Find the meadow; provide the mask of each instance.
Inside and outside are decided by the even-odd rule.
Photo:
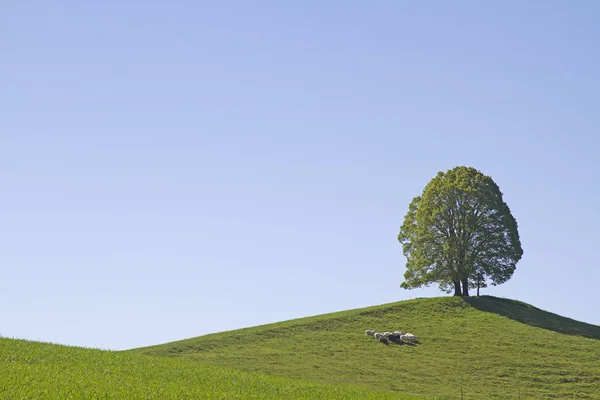
[[[237,371],[225,368],[205,365],[196,362],[168,358],[140,356],[119,352],[80,348],[5,338],[0,338],[0,400],[20,399],[207,399],[344,399],[387,400],[396,399],[405,400],[413,398],[379,390],[371,390],[314,382],[310,382]]]
[[[547,399],[600,398],[600,327],[576,321],[547,312],[518,301],[483,296],[468,299],[449,297],[418,299],[288,321],[199,337],[130,351],[134,353],[196,361],[203,364],[225,366],[241,370],[369,389],[388,390],[400,393],[461,398],[461,387],[464,398],[542,398]],[[365,335],[365,329],[384,331],[402,330],[414,333],[421,342],[416,345],[384,345]]]
[[[600,399],[600,327],[568,319],[517,301],[484,296],[467,299],[452,297],[418,299],[298,319],[209,335],[126,351],[109,351],[6,338],[0,338],[0,399],[349,399]],[[366,329],[393,331],[397,329],[414,333],[420,341],[415,345],[382,344],[364,333]]]

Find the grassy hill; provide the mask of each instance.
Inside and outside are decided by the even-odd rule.
[[[188,398],[211,399],[410,399],[420,395],[459,399],[462,388],[465,399],[509,398],[600,399],[600,327],[567,319],[520,302],[490,297],[465,299],[447,297],[430,299],[420,299],[329,314],[221,333],[123,352],[96,350],[20,340],[0,338],[0,399],[70,399],[91,398],[114,399],[173,399]],[[420,339],[417,345],[384,345],[363,333],[366,329],[411,331]]]
[[[393,393],[313,382],[298,381],[286,378],[236,371],[224,368],[204,365],[194,362],[169,358],[151,357],[115,352],[62,346],[37,342],[0,338],[0,400],[17,399],[183,399],[324,399],[372,400],[410,399],[403,396],[399,397]]]
[[[135,354],[143,354],[229,367],[239,370],[370,389],[389,390],[407,394],[443,395],[460,399],[461,385],[466,398],[551,398],[556,399],[579,398],[600,398],[600,327],[567,319],[520,302],[486,296],[467,299],[451,297],[420,299],[299,319],[210,335],[128,351]],[[386,331],[402,330],[415,334],[421,343],[414,345],[384,345],[363,333],[367,329]]]

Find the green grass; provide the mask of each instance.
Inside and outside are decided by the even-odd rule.
[[[490,297],[465,299],[450,297],[420,299],[305,318],[204,336],[161,345],[131,350],[132,354],[144,354],[198,362],[204,364],[230,367],[239,370],[369,389],[387,390],[411,394],[444,395],[459,399],[461,382],[466,399],[509,398],[543,398],[562,399],[573,398],[600,399],[600,327],[561,317],[520,302]],[[403,345],[386,346],[363,334],[366,328],[384,331],[402,330],[414,333],[421,342],[415,346]]]
[[[291,379],[237,371],[178,359],[142,356],[133,354],[63,346],[37,342],[0,338],[0,399],[162,399],[346,399],[350,400],[375,399],[410,399],[390,392],[369,390],[315,382],[298,381]]]
[[[0,399],[362,399],[405,399],[423,396],[459,399],[462,387],[465,399],[551,398],[556,399],[600,399],[600,327],[564,318],[517,301],[488,297],[464,299],[445,297],[430,299],[420,299],[299,319],[211,335],[122,352],[80,348],[14,339],[0,338]],[[416,345],[383,345],[364,334],[364,329],[391,330],[399,329],[416,334],[420,342]]]

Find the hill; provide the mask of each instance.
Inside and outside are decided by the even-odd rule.
[[[568,319],[517,301],[484,296],[468,299],[449,297],[419,299],[328,314],[198,337],[129,351],[135,353],[195,361],[205,364],[231,367],[239,370],[372,389],[391,390],[406,394],[443,395],[460,399],[461,387],[466,398],[570,398],[600,398],[600,327]],[[383,345],[364,333],[366,329],[393,331],[397,329],[415,334],[421,343],[414,345]]]
[[[383,400],[400,399],[393,393],[319,383],[298,381],[287,378],[268,376],[261,374],[243,372],[182,360],[142,356],[117,352],[63,346],[37,342],[0,338],[0,398],[4,400],[17,399],[210,399],[314,399]],[[410,397],[399,397],[406,400]]]

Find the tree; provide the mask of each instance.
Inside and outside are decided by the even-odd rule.
[[[523,254],[519,236],[517,223],[508,206],[503,200],[501,191],[492,178],[471,167],[459,166],[445,172],[440,172],[426,186],[421,195],[414,198],[410,203],[398,236],[407,260],[402,288],[409,289],[427,286],[437,281],[441,290],[449,293],[454,289],[454,295],[469,296],[469,288],[486,287],[488,280],[494,286],[505,282],[511,278],[518,262]]]

